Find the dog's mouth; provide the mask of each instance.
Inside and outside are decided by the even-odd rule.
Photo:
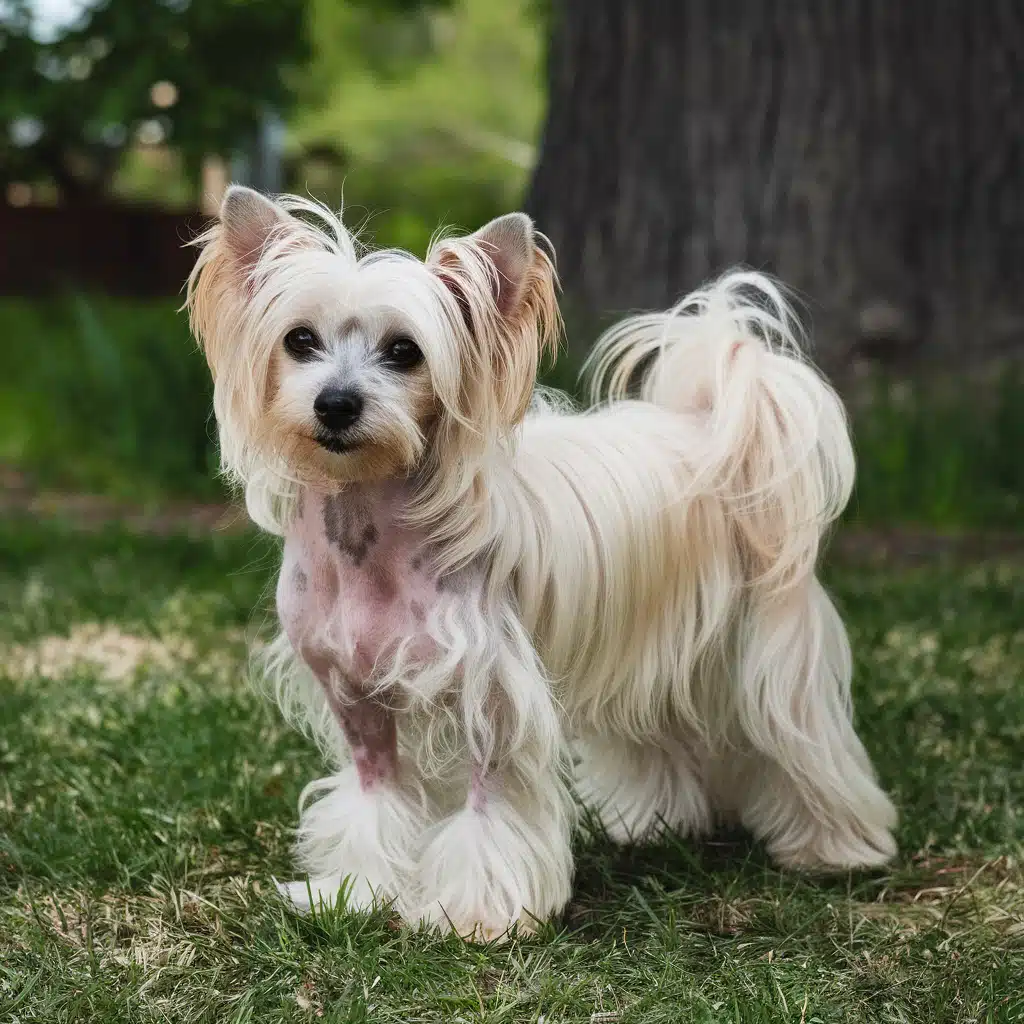
[[[350,453],[359,448],[363,442],[358,438],[349,438],[324,432],[319,432],[313,436],[315,441],[320,447],[334,454],[345,454]]]

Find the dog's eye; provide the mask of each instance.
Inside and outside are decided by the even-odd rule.
[[[284,349],[294,358],[299,361],[311,359],[321,348],[320,342],[316,334],[309,327],[300,326],[289,331],[284,337]]]
[[[408,337],[396,337],[389,342],[384,351],[384,363],[391,368],[402,370],[408,370],[418,365],[423,360],[423,355],[418,345]]]

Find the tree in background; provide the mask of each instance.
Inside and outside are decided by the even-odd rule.
[[[50,180],[67,202],[91,202],[103,195],[127,148],[135,142],[168,143],[181,153],[188,172],[195,178],[204,155],[226,153],[251,141],[266,110],[287,111],[293,99],[291,71],[309,55],[305,35],[305,0],[106,0],[87,10],[80,20],[48,42],[33,37],[28,0],[9,0],[0,13],[0,186],[13,181]]]
[[[497,117],[511,110],[532,129],[539,111],[535,90],[502,89],[508,76],[492,65],[489,82],[481,86],[478,66],[473,89],[458,72],[444,92],[440,75],[428,71],[444,50],[444,64],[451,65],[452,40],[440,36],[449,22],[462,35],[468,26],[471,38],[456,41],[459,55],[479,52],[479,36],[505,34],[490,46],[498,58],[527,39],[536,49],[537,33],[516,13],[523,0],[512,0],[512,13],[488,0],[464,0],[450,19],[445,15],[453,0],[109,0],[88,4],[78,22],[60,29],[52,39],[39,39],[30,18],[31,0],[0,1],[0,188],[11,182],[50,182],[67,202],[94,201],[109,192],[114,173],[128,165],[132,192],[168,194],[179,190],[167,175],[157,178],[129,155],[139,144],[164,146],[179,153],[194,186],[204,156],[240,154],[260,160],[258,138],[267,126],[266,113],[288,116],[294,188],[317,188],[316,162],[325,161],[340,172],[350,152],[365,159],[368,141],[382,162],[398,147],[403,163],[430,127],[447,120],[462,125],[467,110]]]
[[[704,279],[738,262],[773,270],[810,300],[824,360],[835,368],[857,349],[910,350],[926,339],[929,350],[978,354],[1021,345],[1024,325],[1024,5],[1011,1],[854,0],[825,4],[802,0],[726,4],[700,0],[562,0],[554,5],[549,64],[550,108],[528,205],[557,248],[561,276],[567,292],[592,310],[664,305]]]

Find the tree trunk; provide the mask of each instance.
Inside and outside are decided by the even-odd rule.
[[[739,262],[771,271],[797,290],[809,305],[822,361],[839,368],[859,349],[911,350],[924,341],[929,351],[977,356],[1021,346],[1024,335],[1024,4],[1016,0],[608,0],[561,0],[556,10],[549,60],[550,108],[528,206],[556,247],[565,292],[591,310],[664,306],[699,283]]]

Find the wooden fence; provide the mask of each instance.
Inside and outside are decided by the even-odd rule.
[[[185,244],[201,230],[206,218],[200,212],[176,213],[145,207],[106,205],[82,207],[16,207],[0,205],[0,295],[37,296],[68,290],[76,290],[139,298],[178,295],[195,259],[195,250]]]

